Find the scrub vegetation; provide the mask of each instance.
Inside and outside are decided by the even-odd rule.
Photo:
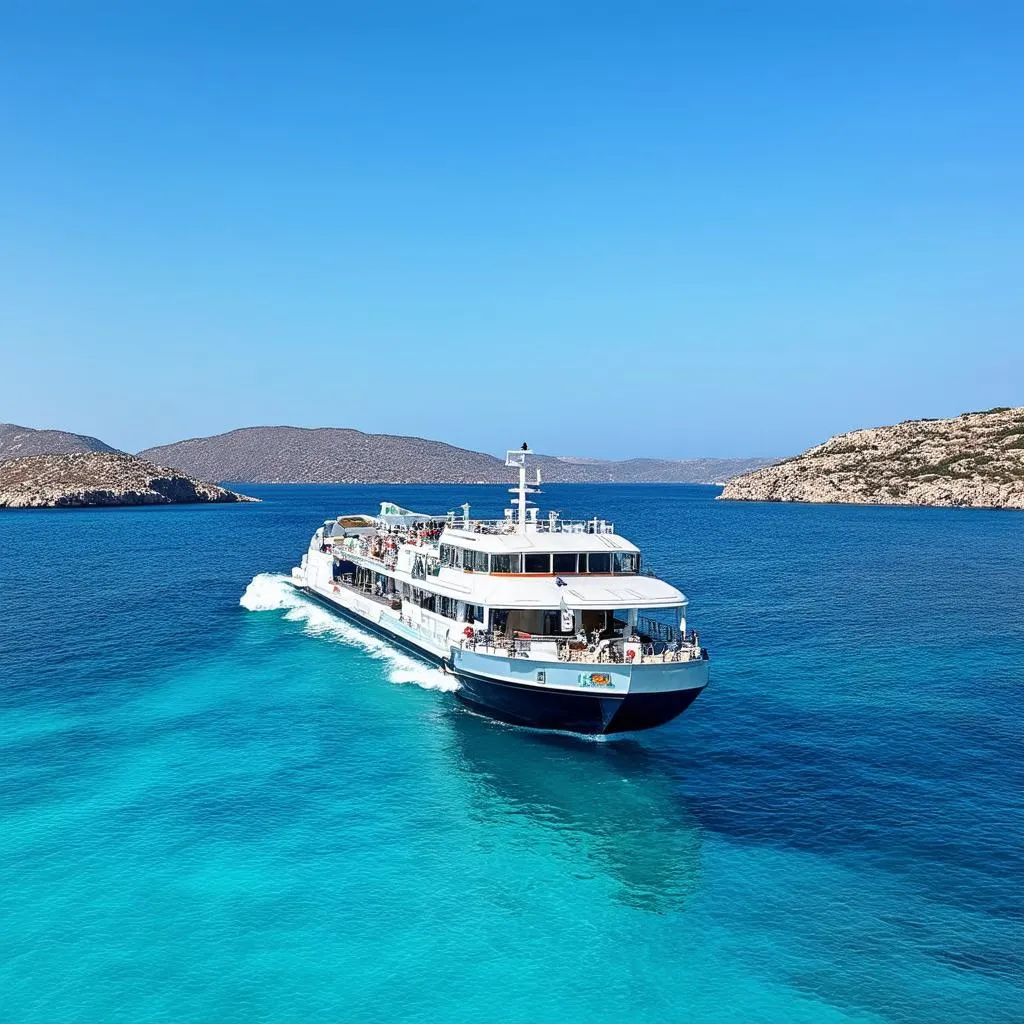
[[[1000,407],[983,412],[965,413],[955,418],[906,421],[894,426],[871,428],[840,435],[790,460],[737,477],[726,486],[721,498],[737,500],[825,502],[1024,508],[1024,408]]]

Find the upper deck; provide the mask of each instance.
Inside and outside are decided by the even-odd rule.
[[[616,535],[575,533],[478,534],[464,527],[435,529],[379,524],[373,528],[347,529],[329,520],[313,539],[314,545],[331,549],[335,555],[371,560],[388,569],[410,572],[414,575],[438,575],[442,570],[506,576],[636,576],[640,574],[640,552],[632,543]]]
[[[578,521],[562,519],[552,512],[548,517],[535,523],[528,523],[526,531],[521,531],[506,520],[458,520],[445,526],[439,542],[467,546],[490,552],[516,552],[529,551],[562,552],[611,551],[638,552],[638,548],[624,537],[615,533],[612,524],[599,520]]]
[[[506,509],[503,519],[472,518],[469,503],[440,517],[422,514],[385,502],[378,517],[348,515],[326,523],[313,542],[336,555],[385,572],[458,599],[509,607],[573,606],[578,607],[669,607],[685,603],[685,596],[669,584],[641,571],[641,555],[637,546],[615,532],[614,524],[604,519],[564,519],[554,510],[542,516],[526,497],[537,489],[526,484],[525,451],[510,453],[510,463],[520,466],[519,487],[512,489],[519,509]]]

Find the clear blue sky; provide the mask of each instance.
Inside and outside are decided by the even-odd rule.
[[[230,3],[0,1],[0,420],[89,432],[128,449],[255,424],[334,425],[429,436],[496,453],[526,438],[540,451],[610,457],[790,454],[843,429],[1024,401],[1024,3],[891,0],[722,3],[489,2]]]

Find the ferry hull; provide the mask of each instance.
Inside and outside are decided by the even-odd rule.
[[[546,691],[459,672],[461,686],[456,695],[462,702],[496,719],[515,725],[588,734],[607,734],[648,729],[667,723],[685,711],[701,692],[701,688],[651,693],[628,693],[619,697]]]
[[[702,691],[703,685],[653,692],[621,692],[616,694],[576,693],[538,687],[479,675],[412,642],[311,587],[295,583],[296,588],[357,626],[386,640],[430,664],[440,665],[459,679],[460,687],[454,694],[462,703],[487,716],[513,725],[594,735],[644,730],[665,724],[684,712]]]

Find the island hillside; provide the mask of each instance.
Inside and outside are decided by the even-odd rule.
[[[49,508],[250,501],[256,500],[212,484],[194,479],[177,470],[155,465],[135,456],[117,452],[104,451],[41,455],[0,461],[0,508]]]
[[[719,498],[729,500],[951,506],[1023,509],[1024,505],[1024,407],[966,413],[953,419],[915,420],[892,426],[863,429],[836,436],[796,457],[744,475],[728,482]]]
[[[347,428],[303,428],[288,426],[247,427],[214,436],[190,439],[141,451],[140,456],[180,467],[187,472],[208,479],[271,483],[508,483],[511,475],[501,458],[428,439],[384,434],[370,434]],[[532,459],[546,482],[674,482],[715,483],[771,462],[767,459],[699,459],[695,460],[637,459],[618,461],[537,455]]]
[[[58,430],[29,428],[9,423],[0,423],[0,460],[12,459],[35,455],[93,451],[112,452],[117,450],[95,437]]]

